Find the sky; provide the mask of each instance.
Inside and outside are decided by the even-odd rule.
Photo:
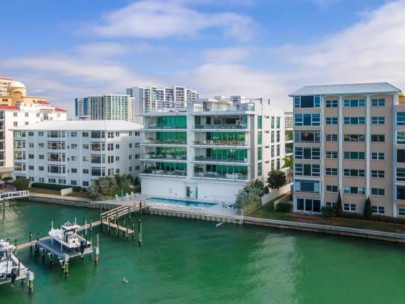
[[[28,95],[46,97],[51,104],[68,109],[70,118],[74,116],[74,98],[112,93],[125,94],[127,87],[154,85],[161,86],[184,86],[198,91],[201,97],[241,95],[248,97],[270,99],[272,105],[290,110],[292,105],[288,94],[306,85],[387,81],[405,92],[405,0],[394,1],[380,0],[206,0],[61,0],[15,0],[2,2],[0,57],[0,76],[13,78],[22,82],[27,86]]]

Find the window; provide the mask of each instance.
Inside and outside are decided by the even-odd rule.
[[[72,168],[71,171],[71,173],[77,173],[77,169],[76,168]]]
[[[34,170],[34,166],[29,166],[29,170]]]
[[[385,105],[385,99],[372,99],[372,107],[384,107]]]
[[[77,156],[71,156],[71,161],[77,161]]]
[[[397,153],[397,162],[404,163],[405,161],[405,150],[399,150],[398,148]]]
[[[326,192],[338,192],[338,186],[326,185]]]
[[[319,126],[320,124],[320,114],[295,114],[294,116],[295,126]]]
[[[71,144],[71,149],[77,149],[77,144]]]
[[[43,131],[39,131],[41,132],[38,132],[38,136],[42,136],[40,137],[44,136],[44,132]]]
[[[344,157],[345,159],[356,160],[361,160],[365,158],[365,153],[363,152],[344,152]]]
[[[13,126],[16,127],[18,126],[18,122],[13,122]]]
[[[83,146],[82,146],[84,150],[88,150],[89,149],[89,145],[87,144],[83,144]]]
[[[385,212],[385,207],[381,206],[372,206],[372,213],[380,214],[384,214]]]
[[[325,168],[325,174],[328,175],[337,175],[337,168]]]
[[[338,118],[336,117],[326,117],[326,125],[337,125],[338,123]]]
[[[262,129],[262,116],[258,116],[257,119],[258,129]]]
[[[320,131],[295,131],[294,136],[296,142],[306,142],[319,143],[320,141]]]
[[[301,180],[295,180],[295,191],[297,192],[316,193],[320,193],[320,183],[319,181]],[[405,195],[405,190],[404,193]]]
[[[85,187],[89,186],[89,182],[88,181],[84,181],[83,180],[82,185]]]
[[[371,142],[385,142],[385,135],[380,135],[372,134],[371,137]]]
[[[44,166],[39,166],[38,170],[39,168],[39,171],[44,171]]]
[[[38,143],[38,147],[40,148],[44,148],[44,143]]]
[[[397,144],[405,144],[405,131],[397,131]]]
[[[297,198],[297,210],[301,211],[310,212],[320,212],[320,200],[310,199]]]
[[[355,194],[364,195],[365,193],[365,188],[363,187],[358,187],[344,186],[344,193],[351,194]]]
[[[299,108],[319,108],[320,106],[320,96],[295,96],[294,99],[294,107]]]
[[[344,107],[364,107],[365,103],[365,100],[361,99],[353,99],[351,100],[344,100]]]
[[[384,125],[385,123],[385,117],[381,117],[380,116],[376,117],[372,117],[372,124],[375,125]]]
[[[397,120],[397,125],[405,125],[405,112],[397,112],[396,118]]]
[[[320,148],[315,148],[307,147],[309,148],[300,147],[296,147],[295,150],[295,158],[298,159],[320,159]],[[273,150],[273,145],[272,147],[272,152]],[[272,155],[273,157],[273,152]]]
[[[347,125],[360,125],[365,124],[365,117],[344,117],[344,124]]]
[[[89,132],[82,132],[82,137],[89,137]]]
[[[372,170],[371,173],[373,174],[371,174],[373,178],[384,178],[385,176],[385,171],[383,170]]]
[[[73,186],[76,186],[77,185],[77,181],[75,180],[71,180],[71,183],[69,183]]]
[[[398,184],[396,194],[396,198],[399,200],[405,200],[405,186],[399,185]]]
[[[326,141],[331,142],[335,142],[339,139],[338,138],[337,134],[326,134]]]
[[[357,211],[356,210],[356,204],[346,203],[344,205],[344,211],[353,212]]]
[[[120,145],[118,144],[116,144],[115,148],[118,149],[120,148]]]
[[[338,106],[338,101],[336,100],[326,100],[325,103],[326,108],[337,108]]]
[[[372,159],[375,160],[384,160],[385,158],[385,154],[381,152],[373,152],[372,155]]]
[[[42,160],[44,159],[44,155],[38,155],[38,157],[41,161]]]
[[[401,216],[405,216],[405,208],[399,208],[399,215]]]
[[[396,171],[396,180],[399,181],[405,181],[405,168],[397,168]]]
[[[77,132],[71,132],[71,137],[77,137]]]
[[[326,158],[329,159],[337,159],[338,157],[338,152],[336,151],[326,151]]]
[[[344,176],[351,177],[364,177],[365,175],[365,170],[359,169],[344,169]]]
[[[383,188],[372,188],[371,190],[371,194],[377,196],[384,196],[385,194],[385,189]]]
[[[365,135],[361,134],[344,134],[344,141],[347,142],[364,142],[365,140]]]
[[[83,174],[89,174],[89,169],[83,169],[82,173],[83,171]]]
[[[295,175],[300,176],[320,176],[320,165],[316,164],[295,164]]]

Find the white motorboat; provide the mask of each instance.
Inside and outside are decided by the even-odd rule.
[[[15,246],[6,241],[2,240],[0,240],[0,280],[4,280],[8,278],[11,274],[13,269],[13,265],[11,257],[13,252],[15,248]]]
[[[81,249],[86,248],[91,246],[91,243],[76,233],[80,226],[75,223],[66,222],[66,223],[62,225],[60,229],[54,229],[52,223],[52,227],[49,232],[49,236],[51,236],[53,240],[70,249]]]

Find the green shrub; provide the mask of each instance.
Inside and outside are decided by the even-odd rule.
[[[2,180],[5,182],[12,180],[13,180],[13,177],[11,176],[6,176],[5,178],[4,176]]]
[[[327,217],[327,218],[335,216],[335,212],[333,208],[329,206],[323,206],[321,209],[321,213],[323,217]]]
[[[40,183],[32,183],[31,186],[33,188],[38,188],[54,190],[60,190],[70,188],[72,188],[73,192],[79,192],[83,189],[79,186],[73,186],[56,184]]]
[[[369,196],[366,200],[364,208],[364,213],[363,211],[364,216],[366,219],[370,219],[372,216],[372,208],[370,199]]]
[[[14,184],[14,186],[17,191],[24,190],[28,190],[30,182],[30,180],[25,178],[19,178],[15,180],[13,184]]]
[[[277,204],[275,211],[278,212],[287,213],[291,212],[292,208],[292,204],[287,202],[281,202]]]

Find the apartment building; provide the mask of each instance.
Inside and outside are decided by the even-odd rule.
[[[141,175],[142,191],[143,195],[195,199],[206,201],[234,203],[237,193],[247,184],[257,179],[265,181],[268,172],[283,166],[283,159],[285,154],[284,133],[284,113],[280,110],[275,110],[261,100],[253,100],[233,107],[232,100],[220,99],[200,99],[188,103],[187,108],[177,109],[157,109],[144,112],[144,140],[141,144],[143,151],[141,162]]]
[[[92,96],[81,98],[75,98],[75,113],[76,119],[83,120],[123,120],[131,122],[135,122],[135,118],[133,110],[133,98],[127,95],[115,94],[107,94],[100,96]]]
[[[366,84],[358,84],[306,86],[291,94],[294,104],[294,211],[305,212],[319,212],[322,205],[335,207],[339,191],[342,198],[344,211],[349,212],[363,213],[365,201],[369,197],[371,201],[373,213],[394,217],[405,216],[405,99],[400,90],[388,83],[370,83]]]
[[[67,120],[67,111],[58,107],[54,107],[45,102],[43,103],[31,103],[27,104],[18,102],[16,106],[6,106],[0,105],[0,177],[10,176],[13,170],[14,159],[13,146],[14,145],[12,128],[20,126],[25,126],[32,123],[37,123],[42,121],[55,120]]]
[[[10,78],[0,77],[0,106],[15,106],[19,103],[23,103],[28,104],[32,103],[37,104],[48,104],[44,97],[27,96],[26,94],[27,90],[25,85],[18,81],[16,81]]]
[[[101,121],[49,121],[13,128],[14,134],[14,178],[27,178],[34,182],[89,187],[92,181],[102,176],[111,176],[117,174],[130,174],[138,177],[140,166],[139,162],[140,156],[140,131],[143,126],[125,121],[111,120]]]
[[[166,108],[174,109],[185,108],[188,101],[192,100],[196,100],[198,97],[198,93],[195,91],[181,86],[167,87],[163,87],[159,88],[157,87],[150,86],[146,87],[133,87],[127,89],[127,94],[134,98],[134,108],[139,121],[143,120],[139,115],[144,112],[151,110]]]

